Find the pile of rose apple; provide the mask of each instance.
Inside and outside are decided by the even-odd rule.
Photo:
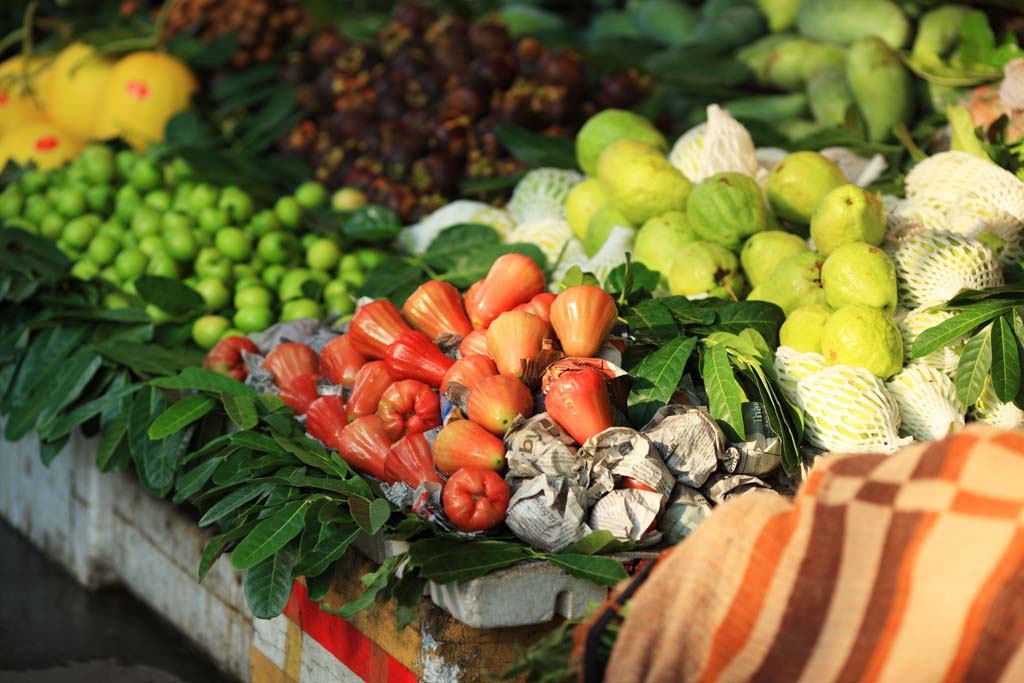
[[[611,296],[598,287],[584,285],[569,288],[557,295],[547,292],[543,272],[529,257],[512,253],[498,258],[484,279],[472,285],[463,296],[452,284],[436,280],[426,282],[408,297],[401,309],[386,300],[376,300],[357,309],[346,332],[329,341],[318,354],[306,344],[285,341],[269,352],[264,361],[283,400],[305,419],[307,432],[338,453],[353,469],[387,483],[404,482],[414,489],[426,482],[441,483],[444,511],[455,526],[466,531],[485,531],[503,521],[510,491],[502,476],[506,451],[502,438],[517,416],[530,417],[535,411],[534,391],[543,391],[545,411],[579,443],[613,425],[607,366],[594,358],[617,320],[618,311]],[[207,355],[205,366],[243,380],[246,372],[240,351],[259,352],[249,339],[234,337],[223,340]]]

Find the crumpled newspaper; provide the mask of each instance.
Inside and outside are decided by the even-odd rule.
[[[537,548],[550,552],[560,552],[591,532],[586,520],[586,489],[565,476],[551,476],[540,474],[531,478],[513,480],[513,491],[506,515],[506,523],[516,536]]]
[[[704,489],[712,502],[720,504],[733,497],[741,495],[755,489],[762,489],[775,492],[761,479],[750,475],[717,473],[711,477]]]
[[[242,349],[241,354],[242,359],[246,366],[248,373],[244,383],[253,388],[260,394],[279,394],[278,389],[269,370],[264,367],[264,356],[256,353],[251,353]]]
[[[321,323],[316,318],[304,318],[275,324],[262,332],[249,335],[250,338],[256,345],[264,356],[278,345],[287,342],[296,342],[310,344],[311,339],[321,330]],[[338,335],[331,333],[329,338],[323,341],[320,347],[332,338]],[[315,346],[313,350],[320,351]]]
[[[591,482],[591,497],[595,499],[611,491],[618,478],[628,477],[651,488],[663,499],[667,499],[675,485],[675,478],[666,466],[654,444],[643,434],[628,427],[612,427],[592,436],[580,449],[579,455],[590,462],[592,467]]]
[[[738,474],[747,474],[760,477],[771,473],[781,465],[782,442],[769,425],[767,416],[761,403],[757,402],[750,402],[743,405],[742,411],[746,435],[746,442],[730,445],[722,454],[721,459],[727,472]]]
[[[592,530],[609,530],[614,537],[620,540],[637,542],[641,545],[653,545],[661,540],[662,534],[656,529],[655,524],[665,498],[661,493],[632,489],[616,489],[599,499],[591,511],[589,521]]]
[[[659,450],[669,470],[677,479],[679,483],[695,488],[700,488],[717,468],[725,449],[725,435],[705,407],[689,407],[676,404],[670,404],[659,409],[648,425],[641,430]]]
[[[393,504],[401,509],[408,509],[414,514],[448,532],[458,532],[457,528],[450,522],[444,513],[441,495],[444,486],[436,482],[423,482],[414,488],[404,482],[397,482],[393,483],[381,482],[380,488],[386,499]],[[465,534],[471,536],[480,534]]]

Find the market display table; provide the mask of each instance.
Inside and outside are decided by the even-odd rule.
[[[175,626],[228,673],[255,683],[340,681],[454,683],[488,680],[485,674],[503,672],[518,653],[555,627],[560,621],[522,627],[477,629],[464,625],[425,597],[415,621],[400,632],[395,627],[395,607],[390,603],[357,614],[349,622],[320,609],[318,604],[307,599],[304,583],[297,581],[285,613],[272,620],[254,619],[245,604],[241,575],[232,571],[229,560],[221,557],[200,584],[196,580],[196,568],[212,531],[200,529],[186,508],[147,495],[130,474],[101,474],[95,467],[97,441],[76,433],[48,468],[40,462],[35,434],[0,447],[0,515],[85,586],[95,588],[119,582]],[[335,609],[357,597],[362,588],[359,578],[377,565],[361,553],[350,553],[337,563],[335,582],[324,603]]]

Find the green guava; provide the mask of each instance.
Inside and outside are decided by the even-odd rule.
[[[891,314],[895,309],[897,301],[897,281],[895,267],[888,255],[878,247],[864,242],[851,242],[838,248],[827,257],[822,267],[822,283],[829,305],[836,308],[851,304],[862,304],[882,309]]]
[[[826,257],[843,244],[853,242],[864,242],[877,246],[881,244],[886,234],[886,215],[880,200],[873,193],[848,183],[832,190],[825,195],[813,213],[810,225],[810,234],[816,249]]]
[[[671,164],[660,149],[640,141],[624,139],[612,143],[601,154],[598,160],[598,176],[609,199],[609,203],[619,210],[631,223],[639,225],[650,218],[668,211],[684,209],[693,186],[684,174]]]
[[[584,248],[589,257],[593,257],[605,243],[614,227],[619,226],[633,229],[633,225],[622,213],[612,206],[604,206],[596,211],[588,224],[586,234],[583,240]]]
[[[805,252],[788,257],[779,263],[768,278],[758,285],[747,299],[767,301],[774,303],[784,310],[787,315],[798,307],[813,305],[826,305],[826,297],[821,285],[821,270],[823,259],[819,254],[812,252]]]
[[[766,194],[774,212],[782,218],[797,223],[808,224],[819,201],[830,191],[848,182],[845,176],[835,163],[816,152],[805,151],[790,154],[776,164],[770,172],[765,188]]]
[[[745,280],[739,270],[739,264],[735,254],[714,242],[698,241],[686,244],[681,247],[672,263],[668,280],[670,292],[675,295],[696,296],[705,294],[715,297],[726,298],[741,297],[746,287]]]
[[[741,264],[747,279],[754,287],[768,279],[772,272],[779,263],[789,257],[810,250],[805,241],[798,236],[784,231],[771,230],[754,234],[744,243],[740,255]]]
[[[607,205],[608,201],[600,181],[595,178],[589,178],[574,186],[566,197],[565,206],[566,219],[574,234],[581,240],[585,238],[590,221],[597,210]]]
[[[618,109],[606,109],[591,117],[585,122],[576,137],[576,156],[581,169],[589,176],[597,175],[598,160],[605,148],[618,140],[629,139],[644,142],[656,148],[663,154],[667,152],[668,146],[666,139],[648,119],[629,111]]]
[[[815,304],[796,308],[787,317],[779,331],[780,345],[787,346],[804,353],[821,353],[821,338],[823,326],[831,314],[831,309],[825,306]]]
[[[633,259],[651,269],[660,273],[667,279],[672,262],[683,245],[699,240],[688,221],[685,213],[680,211],[672,211],[652,218],[645,222],[638,231],[634,242]]]
[[[714,175],[700,182],[694,187],[686,206],[687,216],[694,230],[702,240],[715,242],[735,252],[739,251],[745,239],[767,228],[767,212],[759,185],[750,177],[742,173],[727,172]]]
[[[899,372],[903,363],[903,345],[901,336],[888,314],[877,308],[859,304],[851,304],[838,309],[825,322],[821,337],[822,352],[828,365],[844,365],[864,368],[881,378],[885,379]]]

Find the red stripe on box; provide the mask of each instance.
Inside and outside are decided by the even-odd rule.
[[[344,619],[321,610],[318,603],[308,599],[305,585],[295,582],[291,596],[284,613],[304,631],[326,649],[355,674],[368,683],[417,683],[418,677],[369,638]]]

